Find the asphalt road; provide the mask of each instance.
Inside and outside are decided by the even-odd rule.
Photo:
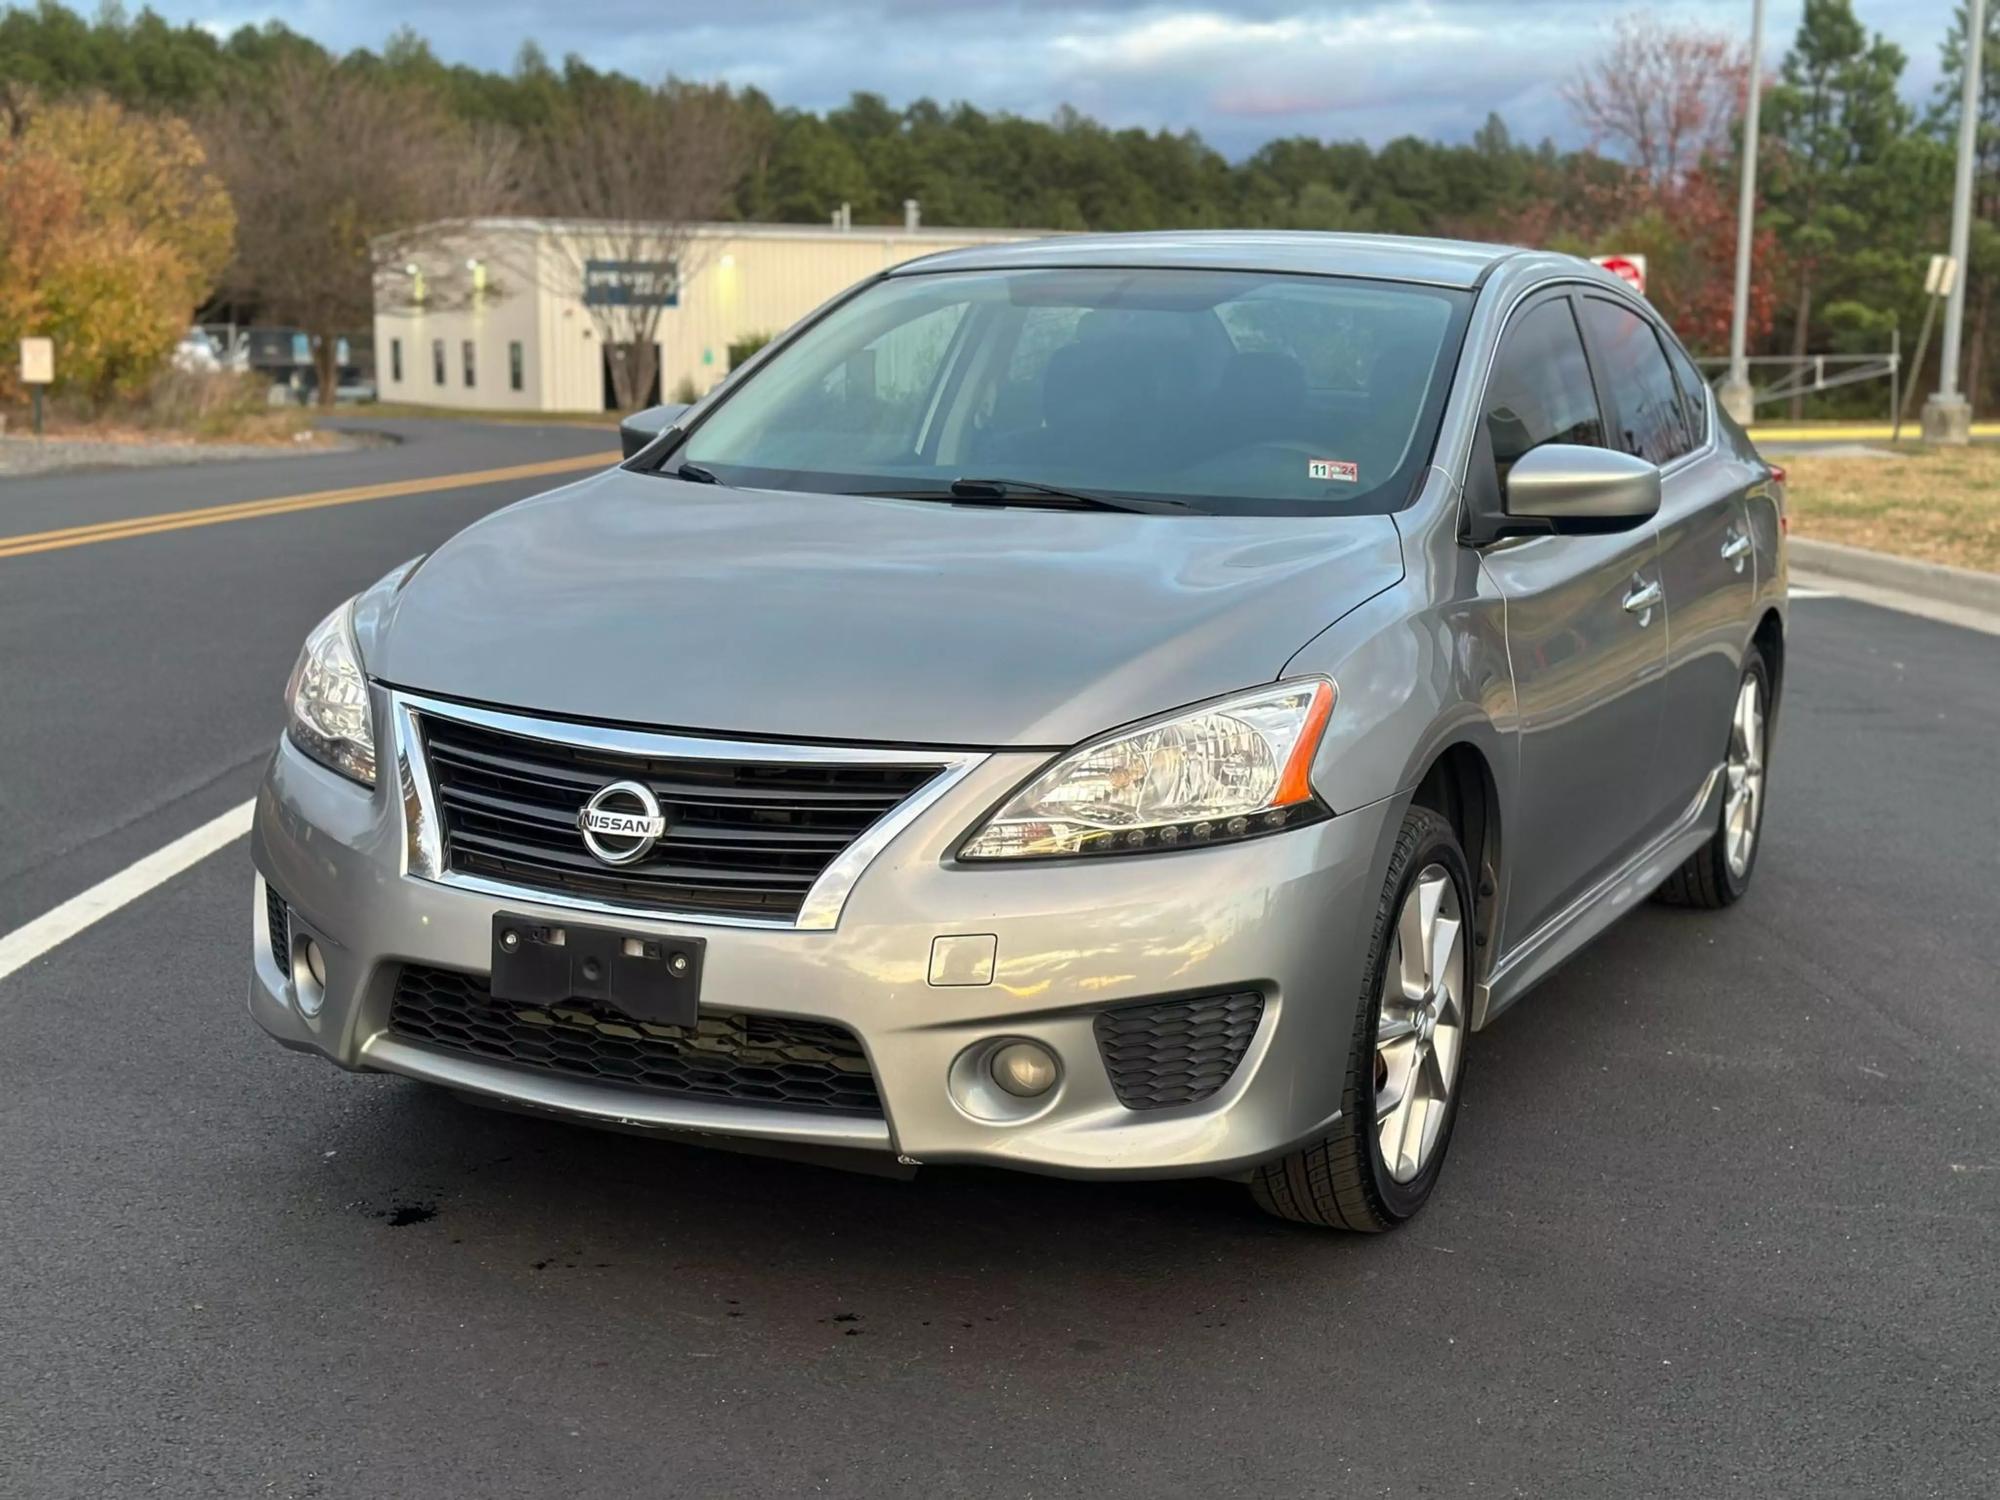
[[[1761,868],[1751,897],[1726,915],[1639,910],[1473,1043],[1462,1122],[1440,1196],[1407,1232],[1365,1241],[1268,1222],[1227,1184],[1092,1185],[935,1168],[904,1184],[485,1112],[405,1081],[350,1076],[271,1046],[243,1014],[250,869],[239,841],[0,983],[0,1495],[562,1496],[665,1495],[1990,1495],[2000,1489],[2000,797],[2000,656],[1994,638],[1836,598],[1799,601]],[[305,630],[350,591],[533,482],[280,515],[0,560],[0,935],[248,795],[279,724],[279,688]],[[605,446],[586,430],[439,426],[392,450],[292,463],[0,483],[0,534],[418,473],[487,468]]]

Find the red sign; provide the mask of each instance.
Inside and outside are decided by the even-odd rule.
[[[1627,282],[1640,295],[1644,296],[1646,284],[1646,258],[1643,254],[1615,255],[1593,257],[1596,264]]]

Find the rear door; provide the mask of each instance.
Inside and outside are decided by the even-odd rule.
[[[1509,879],[1502,942],[1504,952],[1564,909],[1632,855],[1652,830],[1652,807],[1639,791],[1653,776],[1667,648],[1654,527],[1651,523],[1612,535],[1522,536],[1486,548],[1481,564],[1506,601],[1506,630],[1519,711],[1518,802],[1507,825]],[[1611,446],[1604,403],[1587,358],[1570,291],[1562,288],[1529,301],[1512,317],[1497,353],[1484,398],[1485,436],[1471,462],[1494,463],[1500,483],[1519,456],[1548,442]]]
[[[1662,500],[1659,523],[1661,577],[1666,596],[1668,656],[1660,746],[1650,800],[1663,824],[1686,812],[1725,753],[1756,583],[1744,499],[1719,464],[1709,461],[1707,390],[1684,391],[1671,366],[1687,358],[1653,321],[1628,302],[1593,293],[1580,298],[1581,320],[1616,423],[1614,446],[1654,462],[1662,468]]]

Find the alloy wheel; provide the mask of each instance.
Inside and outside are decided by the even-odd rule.
[[[1462,910],[1456,886],[1444,866],[1434,862],[1423,869],[1409,888],[1397,921],[1394,944],[1385,969],[1377,1032],[1375,1121],[1382,1164],[1392,1180],[1405,1184],[1420,1175],[1436,1148],[1460,1070],[1464,1038],[1466,955]]]
[[[1740,882],[1749,869],[1760,825],[1765,753],[1765,720],[1759,683],[1753,675],[1744,679],[1736,701],[1726,763],[1726,797],[1724,810],[1725,856],[1731,876]]]

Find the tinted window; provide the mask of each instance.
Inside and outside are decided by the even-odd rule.
[[[1665,345],[1679,383],[1687,418],[1688,433],[1692,446],[1698,447],[1707,441],[1707,382],[1694,362],[1676,342],[1665,340]]]
[[[1634,312],[1600,297],[1584,298],[1582,308],[1618,420],[1617,448],[1661,465],[1687,452],[1692,446],[1681,395],[1653,326]]]
[[[524,390],[524,349],[522,341],[509,341],[509,381],[510,389],[517,392]]]
[[[1408,503],[1429,453],[1471,297],[1449,289],[1259,272],[1132,268],[983,271],[896,276],[856,296],[761,367],[690,436],[681,453],[736,484],[821,491],[938,493],[958,477],[997,478],[1177,501],[1202,510],[1266,513],[1393,510]]]
[[[391,377],[393,382],[399,383],[403,380],[402,361],[402,346],[400,338],[391,339]]]
[[[1568,299],[1556,298],[1532,309],[1511,324],[1497,357],[1487,389],[1486,420],[1498,471],[1503,480],[1514,461],[1530,450],[1548,443],[1605,446],[1605,435],[1582,341]]]

